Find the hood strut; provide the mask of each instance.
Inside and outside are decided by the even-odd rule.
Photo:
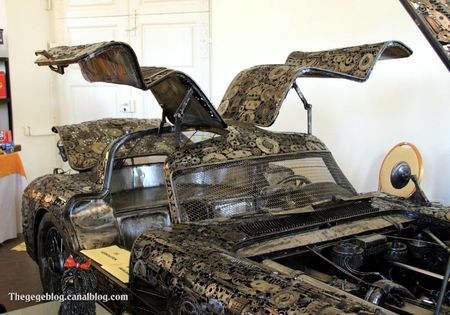
[[[178,149],[180,146],[180,141],[181,127],[183,123],[184,113],[189,103],[194,91],[193,91],[192,87],[190,88],[189,88],[180,105],[174,115],[175,121],[175,147]]]
[[[312,134],[312,104],[309,103],[306,99],[304,95],[301,91],[296,82],[294,82],[293,87],[303,104],[305,109],[307,112],[307,130],[308,134]]]

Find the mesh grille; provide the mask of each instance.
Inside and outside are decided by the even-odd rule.
[[[270,212],[297,208],[305,206],[318,201],[330,199],[334,195],[348,196],[356,193],[336,165],[330,153],[326,152],[310,153],[293,156],[284,156],[242,160],[238,161],[210,165],[187,169],[176,172],[173,177],[176,198],[182,221],[196,221],[228,217],[261,212]]]
[[[294,216],[290,216],[289,218],[273,218],[269,220],[263,220],[240,225],[241,231],[251,236],[265,235],[272,233],[277,233],[303,227],[334,220],[347,218],[356,215],[361,215],[376,212],[378,209],[371,207],[368,202],[356,202],[351,204],[332,208],[333,209],[328,208],[321,211]]]

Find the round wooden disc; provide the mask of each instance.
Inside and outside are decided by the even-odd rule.
[[[380,170],[379,179],[379,191],[402,197],[410,197],[416,190],[415,184],[411,181],[404,187],[400,189],[396,189],[391,182],[391,173],[395,166],[396,166],[401,162],[405,162],[411,167],[411,175],[416,175],[420,184],[423,172],[422,159],[417,147],[410,143],[406,142],[402,142],[393,147],[388,153],[384,159]]]

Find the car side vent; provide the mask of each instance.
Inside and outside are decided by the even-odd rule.
[[[264,220],[243,224],[239,227],[241,231],[250,236],[256,236],[274,233],[284,232],[304,227],[306,229],[314,228],[313,225],[333,221],[340,219],[344,219],[371,213],[377,212],[378,208],[374,208],[366,201],[360,201],[338,206],[321,208],[312,213],[293,215],[288,217],[276,218],[268,220]]]

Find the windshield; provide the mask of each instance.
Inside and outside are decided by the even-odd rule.
[[[291,156],[250,159],[191,168],[175,172],[173,178],[176,200],[182,221],[187,222],[217,219],[256,213],[271,213],[304,207],[313,203],[330,199],[334,196],[348,197],[354,195],[355,191],[339,169],[330,153],[326,152],[306,153],[299,155]]]

